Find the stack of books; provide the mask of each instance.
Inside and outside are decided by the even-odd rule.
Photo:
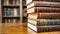
[[[31,1],[27,0],[26,5],[27,3],[27,8],[28,20],[28,28],[29,28],[34,31],[36,32],[40,32],[53,31],[60,31],[60,0],[29,0]]]

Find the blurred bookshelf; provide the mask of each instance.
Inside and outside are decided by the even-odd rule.
[[[21,15],[20,17],[21,13],[20,15],[21,9],[20,10],[21,5],[20,7],[21,3],[20,5],[20,0],[0,0],[0,18],[2,19],[0,19],[2,23],[20,23],[21,19]]]

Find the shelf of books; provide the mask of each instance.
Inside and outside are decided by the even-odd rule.
[[[2,3],[2,23],[20,23],[20,0],[0,0],[2,1],[1,5]]]
[[[60,0],[29,0],[31,1],[27,0],[26,1],[27,8],[28,20],[28,24],[27,24],[29,29],[30,29],[36,32],[43,32],[56,31],[60,31]]]
[[[19,5],[20,4],[20,0],[2,0],[2,4],[7,5]]]

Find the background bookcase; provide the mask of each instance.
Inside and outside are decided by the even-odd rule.
[[[3,23],[19,23],[23,21],[23,17],[22,19],[23,15],[22,17],[23,13],[22,8],[22,1],[20,0],[0,0],[0,19],[1,17],[0,22]]]

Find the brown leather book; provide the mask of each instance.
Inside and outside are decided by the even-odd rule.
[[[33,7],[28,9],[27,8],[27,13],[40,13],[38,12],[43,13],[43,12],[50,13],[59,13],[60,12],[60,8],[56,8],[55,6],[55,8],[51,7]]]
[[[60,13],[40,13],[36,14],[30,14],[29,13],[28,18],[37,19],[59,19],[60,17]]]
[[[43,1],[54,2],[60,2],[60,0],[26,0],[27,2],[26,3],[28,4],[33,1]]]
[[[38,1],[34,1],[28,5],[27,4],[27,8],[34,7],[42,7],[40,6],[45,7],[60,7],[60,3],[58,2],[48,2]]]
[[[60,31],[60,25],[55,25],[43,26],[36,26],[29,23],[28,24],[28,28],[36,32],[44,32],[55,31]]]
[[[56,19],[60,18],[60,13],[39,13],[38,18],[39,20],[39,18],[44,19]]]

